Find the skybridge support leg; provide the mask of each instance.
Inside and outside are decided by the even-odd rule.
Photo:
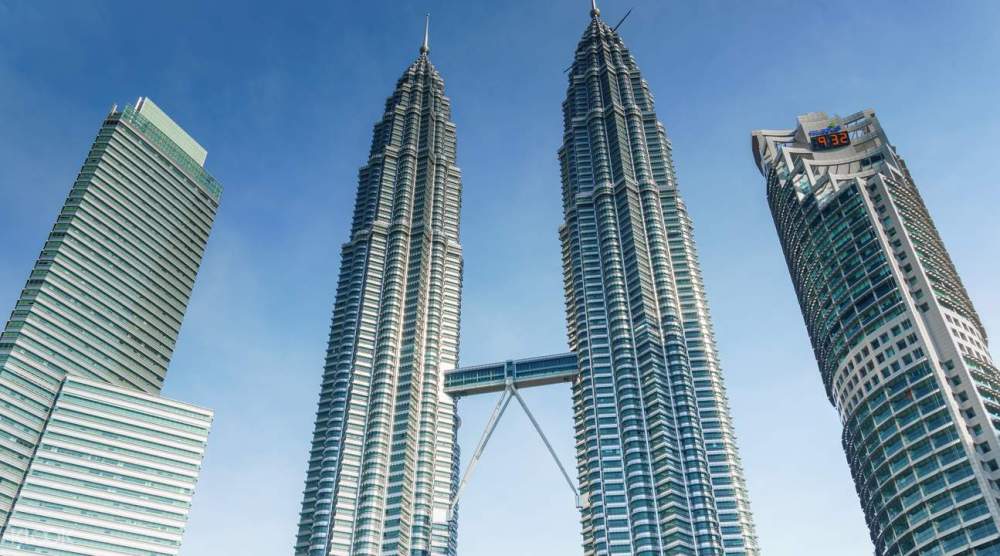
[[[527,415],[530,421],[539,435],[562,474],[567,484],[573,493],[576,503],[576,507],[582,509],[583,505],[579,494],[569,475],[565,469],[543,431],[522,397],[516,388],[511,387],[510,389]]]
[[[504,390],[493,411],[474,453],[460,482],[454,498],[449,508],[448,515],[449,522],[451,520],[460,497],[466,485],[484,450],[487,443],[495,430],[498,422],[508,405],[512,396],[513,387],[508,383],[508,387]]]

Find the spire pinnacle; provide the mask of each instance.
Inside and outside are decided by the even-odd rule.
[[[591,4],[592,8],[590,13],[592,18],[598,18],[600,15],[600,10],[598,9],[596,0],[591,0]]]
[[[423,55],[429,52],[429,13],[427,13],[425,17],[425,29],[423,41],[420,51]]]

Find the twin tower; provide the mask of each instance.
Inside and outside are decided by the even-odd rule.
[[[585,554],[755,555],[759,552],[692,233],[692,224],[678,189],[669,140],[655,112],[651,92],[623,41],[593,5],[590,21],[575,51],[564,105],[564,142],[559,151],[564,219],[560,228],[570,353],[457,369],[463,256],[459,236],[461,175],[456,163],[456,131],[442,79],[430,61],[426,36],[418,58],[399,80],[374,131],[369,159],[361,169],[350,237],[344,247],[295,553],[299,556],[366,554],[456,554],[459,483],[457,397],[503,391],[493,423],[520,388],[560,381],[571,382],[576,433],[578,501]]]

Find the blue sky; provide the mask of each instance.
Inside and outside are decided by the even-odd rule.
[[[371,131],[398,76],[417,54],[424,11],[432,12],[431,57],[445,78],[456,121],[464,186],[462,240],[466,255],[461,346],[463,364],[555,352],[566,348],[557,227],[561,219],[557,154],[566,68],[589,16],[585,0],[290,2],[246,6],[243,2],[59,2],[0,0],[0,314],[11,307],[110,104],[149,95],[208,149],[208,168],[227,188],[164,390],[166,395],[216,409],[216,419],[183,550],[186,556],[259,556],[291,553],[336,279],[339,245],[346,240],[358,169],[367,157]],[[988,330],[1000,335],[1000,227],[996,157],[1000,140],[1000,4],[992,1],[835,2],[603,0],[600,5],[608,21],[635,7],[621,31],[656,95],[658,113],[672,138],[682,191],[692,214],[760,539],[767,556],[845,556],[872,552],[839,440],[840,426],[822,388],[750,151],[751,129],[793,127],[796,115],[815,110],[845,115],[871,106],[907,161]],[[572,497],[523,415],[511,406],[463,499],[459,543],[463,556],[578,554],[579,534]],[[553,386],[524,393],[566,463],[573,461],[569,387]],[[463,455],[470,454],[495,399],[471,398],[461,401]]]

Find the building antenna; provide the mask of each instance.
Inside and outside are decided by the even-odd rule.
[[[630,8],[617,24],[613,27],[612,32],[616,32],[618,29],[624,22],[629,16],[634,8]]]
[[[591,11],[590,13],[592,18],[598,18],[600,15],[600,11],[597,6],[596,0],[591,0]]]
[[[425,16],[425,29],[423,41],[420,51],[423,55],[429,52],[429,12]]]

